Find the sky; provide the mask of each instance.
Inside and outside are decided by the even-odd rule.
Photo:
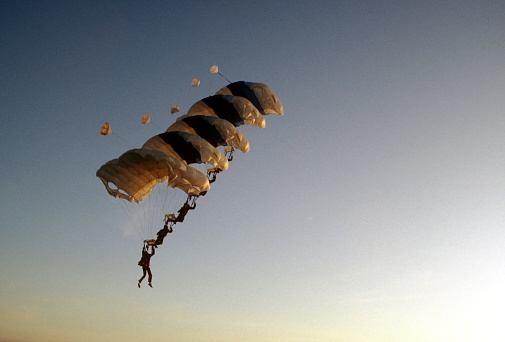
[[[0,6],[0,145],[1,151],[0,266],[0,341],[164,341],[327,342],[425,342],[504,341],[503,317],[505,308],[505,177],[505,4],[500,1],[284,1],[26,1],[4,1]],[[109,196],[95,173],[102,164],[141,144],[176,121],[169,106],[179,104],[182,112],[227,84],[225,79],[208,71],[215,64],[227,79],[266,83],[284,104],[284,116],[267,116],[267,128],[239,126],[251,145],[251,152],[237,154],[206,195],[152,257],[153,287],[137,288],[142,240],[132,233],[118,200]],[[115,134],[103,137],[97,131],[104,121],[111,122]],[[153,125],[140,125],[141,115],[150,113]],[[191,88],[191,79],[201,78],[201,87]]]

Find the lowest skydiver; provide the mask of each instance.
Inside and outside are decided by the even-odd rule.
[[[146,242],[142,250],[142,255],[141,259],[138,263],[138,265],[142,267],[143,271],[143,276],[139,279],[138,284],[139,289],[141,287],[141,283],[146,276],[146,272],[148,275],[148,284],[151,288],[152,286],[152,274],[150,268],[150,261],[151,257],[155,254],[155,251],[153,245],[150,245]],[[151,246],[151,249],[152,253],[148,253],[149,246]]]

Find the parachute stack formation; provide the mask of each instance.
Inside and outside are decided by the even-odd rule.
[[[216,174],[227,169],[235,148],[246,153],[250,149],[248,141],[236,127],[245,124],[262,128],[266,126],[265,114],[283,115],[283,105],[267,85],[260,83],[240,81],[228,84],[214,95],[200,100],[193,104],[185,115],[180,116],[166,131],[147,140],[141,148],[127,151],[118,158],[105,163],[96,173],[110,195],[119,199],[138,203],[147,198],[157,184],[163,183],[172,188],[178,188],[194,199],[205,194],[210,188],[210,184],[216,179]],[[207,164],[213,167],[208,170],[207,175],[190,165],[195,163]],[[105,135],[112,133],[109,123],[104,123],[100,129],[100,133]],[[171,113],[179,111],[178,106],[172,106]],[[218,145],[225,147],[224,153],[217,149]],[[214,66],[210,71],[215,73],[218,68]],[[144,116],[142,122],[150,120]]]

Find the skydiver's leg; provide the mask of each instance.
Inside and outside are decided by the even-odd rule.
[[[148,280],[149,286],[151,286],[152,288],[151,282],[152,284],[152,274],[150,269],[148,266],[147,270],[148,274]]]
[[[147,269],[144,265],[143,268],[143,275],[139,280],[139,284],[141,283],[146,276],[146,269]],[[149,269],[149,274],[151,273]]]

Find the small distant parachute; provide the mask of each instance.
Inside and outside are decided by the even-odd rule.
[[[147,124],[151,122],[150,117],[148,114],[146,114],[142,116],[141,121],[142,124]]]
[[[216,73],[218,74],[230,83],[231,83],[224,75],[219,72],[219,69],[217,65],[213,65],[210,69],[210,73],[216,74]]]
[[[175,113],[179,112],[180,108],[179,109],[179,105],[172,105],[170,111],[171,114],[175,114]]]
[[[199,87],[201,82],[199,79],[196,78],[192,80],[191,85],[193,87]]]
[[[110,124],[108,122],[104,122],[101,126],[99,131],[101,135],[107,135],[112,134],[112,130]]]

